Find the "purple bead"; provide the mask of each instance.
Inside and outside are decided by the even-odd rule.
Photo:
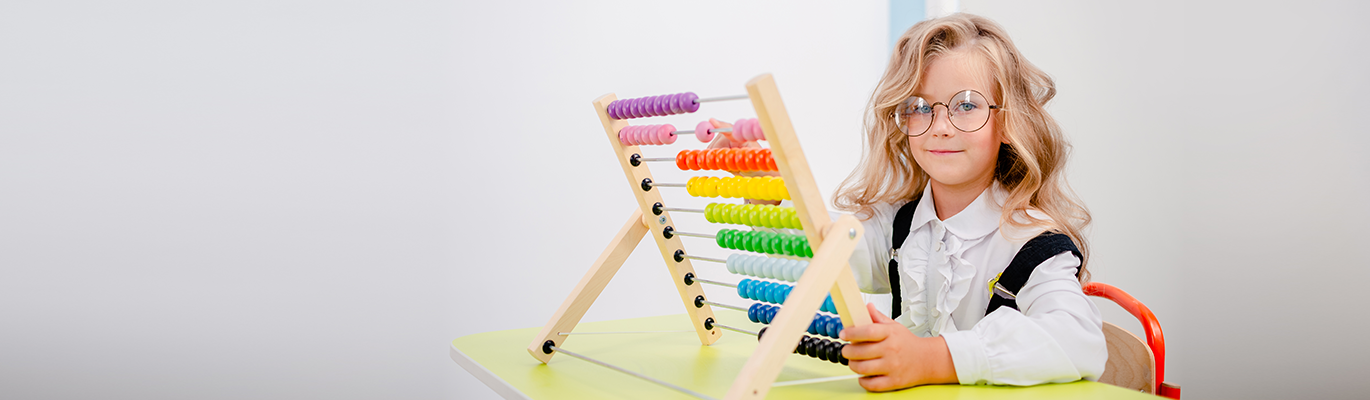
[[[627,109],[626,115],[630,118],[638,118],[638,104],[637,99],[628,99],[625,105]]]
[[[666,114],[662,112],[661,103],[661,96],[651,96],[650,106],[651,112],[653,116],[661,116]]]
[[[668,96],[666,103],[670,109],[671,114],[679,114],[683,112],[683,109],[681,108],[678,100],[681,94],[672,94]]]
[[[661,95],[657,96],[654,102],[655,109],[657,110],[658,114],[664,116],[668,115],[672,115],[668,103],[669,95]]]
[[[690,113],[696,112],[699,108],[700,104],[695,102],[698,98],[698,96],[692,92],[687,92],[683,101],[682,100],[683,109]]]
[[[608,110],[610,116],[614,119],[623,119],[620,113],[621,108],[622,104],[620,100],[616,100],[609,105]]]

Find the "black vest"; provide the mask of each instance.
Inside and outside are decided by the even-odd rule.
[[[986,313],[991,313],[1001,306],[1017,309],[1016,294],[1028,280],[1033,270],[1043,262],[1067,250],[1083,261],[1080,251],[1068,236],[1060,233],[1046,232],[1030,240],[1024,245],[997,279]],[[898,265],[896,254],[909,234],[913,216],[921,197],[902,206],[897,212],[894,220],[892,250],[888,271],[893,301],[891,311],[891,318],[896,318],[902,314],[902,305]],[[1077,266],[1076,273],[1078,278],[1080,271]]]

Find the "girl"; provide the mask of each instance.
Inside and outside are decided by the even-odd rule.
[[[883,391],[934,383],[1025,385],[1099,378],[1107,356],[1099,312],[1081,291],[1081,282],[1088,279],[1086,242],[1079,232],[1091,220],[1087,210],[1071,195],[1062,176],[1068,146],[1058,126],[1043,107],[1056,94],[1052,79],[1024,59],[1001,27],[983,17],[959,14],[919,23],[903,34],[870,102],[863,161],[838,190],[834,205],[863,219],[866,235],[849,262],[864,292],[894,294],[893,320],[869,305],[874,324],[844,329],[840,336],[851,343],[842,350],[866,390]]]

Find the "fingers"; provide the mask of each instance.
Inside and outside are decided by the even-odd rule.
[[[894,378],[887,375],[879,375],[875,376],[867,376],[859,379],[859,384],[868,391],[877,392],[881,392],[895,390],[900,388],[895,382]]]
[[[880,358],[868,360],[849,360],[849,368],[856,373],[865,376],[884,375],[893,372],[889,370],[888,360]]]
[[[839,335],[841,339],[852,343],[871,342],[877,342],[885,340],[890,334],[890,324],[877,324],[873,323],[859,326],[844,328]],[[903,326],[895,324],[901,328]]]
[[[851,361],[864,360],[870,360],[882,357],[884,354],[884,347],[881,342],[867,342],[863,343],[850,343],[843,347],[841,355]]]
[[[891,323],[896,322],[879,311],[876,305],[872,303],[867,303],[868,310],[873,322],[878,324],[881,323]]]

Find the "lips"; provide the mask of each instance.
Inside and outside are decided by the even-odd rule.
[[[936,155],[946,155],[958,153],[962,152],[964,151],[956,150],[927,150],[928,152],[933,154]]]

